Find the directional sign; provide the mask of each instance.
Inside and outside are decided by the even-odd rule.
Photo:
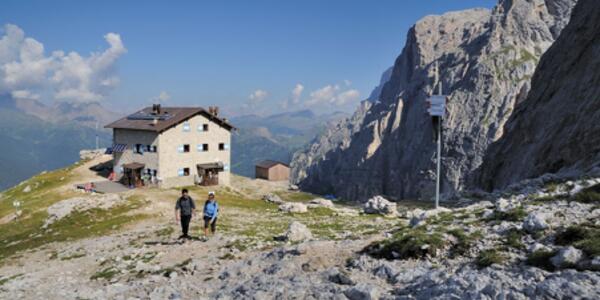
[[[447,95],[432,95],[427,101],[429,105],[428,111],[431,116],[444,116],[445,112],[446,99]]]

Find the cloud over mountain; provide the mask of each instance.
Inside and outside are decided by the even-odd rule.
[[[9,94],[15,98],[38,99],[41,94],[50,94],[56,101],[79,102],[97,102],[103,99],[120,82],[115,70],[116,61],[127,51],[122,42],[120,35],[115,33],[107,33],[104,38],[110,47],[102,52],[92,52],[87,56],[83,56],[76,52],[53,51],[49,56],[45,54],[44,44],[30,37],[26,37],[25,32],[17,26],[12,24],[6,24],[0,39],[0,94]]]

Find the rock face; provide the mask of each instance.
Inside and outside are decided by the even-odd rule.
[[[528,93],[530,80],[540,57],[553,42],[567,21],[575,0],[549,0],[545,1],[503,0],[493,10],[477,9],[449,13],[439,16],[427,16],[415,24],[408,33],[407,42],[401,54],[396,60],[390,79],[384,86],[378,101],[364,103],[353,117],[327,130],[305,150],[295,154],[292,164],[294,178],[303,189],[319,193],[333,193],[340,198],[363,201],[374,195],[381,194],[391,199],[412,198],[430,198],[434,183],[434,150],[430,118],[426,114],[426,98],[439,87],[434,80],[435,66],[439,64],[444,94],[451,95],[443,130],[443,192],[449,193],[463,188],[468,175],[481,164],[483,155],[489,145],[503,135],[503,127],[517,102],[522,101]]]
[[[481,186],[489,190],[501,188],[521,179],[539,176],[546,173],[584,173],[600,167],[600,75],[598,71],[600,65],[600,2],[592,0],[581,0],[574,10],[572,20],[554,44],[543,56],[532,80],[532,88],[526,100],[519,104],[505,127],[506,134],[490,147],[481,168],[481,174],[478,181]]]

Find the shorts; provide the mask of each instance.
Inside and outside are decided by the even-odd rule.
[[[215,232],[216,228],[216,223],[218,218],[215,218],[215,219],[213,223],[210,223],[210,222],[212,218],[207,216],[204,216],[204,227],[205,229],[209,227],[209,224],[212,232]]]

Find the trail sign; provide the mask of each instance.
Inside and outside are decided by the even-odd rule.
[[[428,108],[427,110],[429,114],[433,117],[443,117],[445,113],[446,105],[446,100],[447,96],[445,95],[433,95],[427,100],[428,104]]]

